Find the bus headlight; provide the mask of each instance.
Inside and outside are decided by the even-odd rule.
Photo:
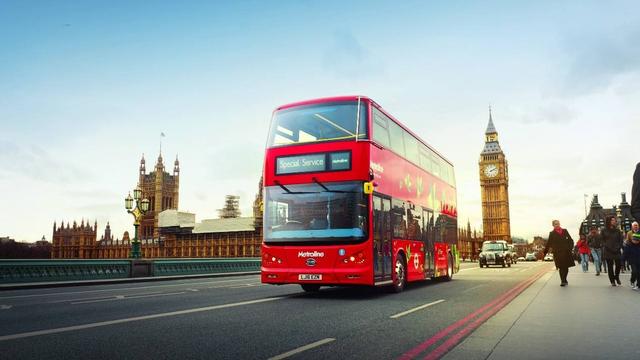
[[[347,258],[346,258],[342,261],[346,264],[350,263],[363,264],[365,261],[365,257],[363,252],[359,252],[357,253],[352,255]]]
[[[282,259],[279,258],[275,256],[265,253],[263,256],[263,261],[265,264],[272,265],[276,263],[278,264],[282,264]]]

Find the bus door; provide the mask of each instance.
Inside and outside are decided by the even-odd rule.
[[[374,195],[373,198],[373,229],[373,248],[374,270],[374,282],[378,282],[382,281],[391,280],[391,270],[392,266],[391,261],[391,231],[391,219],[390,215],[391,203],[390,199],[383,198]]]
[[[434,261],[434,218],[433,211],[424,209],[422,211],[423,227],[422,240],[424,245],[425,253],[425,277],[435,276],[434,275],[435,266]]]

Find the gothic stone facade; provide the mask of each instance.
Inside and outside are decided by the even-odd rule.
[[[97,221],[92,227],[87,221],[86,225],[83,219],[79,226],[75,220],[71,226],[68,221],[66,227],[63,222],[59,227],[54,221],[53,228],[51,258],[55,259],[62,258],[66,258],[89,259],[93,257],[93,251],[95,247],[97,228]]]
[[[178,209],[179,199],[179,175],[180,171],[178,158],[174,161],[173,175],[166,172],[163,162],[162,153],[158,157],[154,170],[148,174],[146,172],[146,162],[143,154],[140,164],[138,185],[142,190],[142,197],[150,200],[150,207],[148,212],[143,217],[139,229],[139,237],[142,239],[158,239],[160,235],[158,225],[158,216],[160,212],[169,209]]]
[[[460,256],[461,260],[465,261],[468,260],[474,261],[477,260],[479,254],[478,250],[481,249],[482,245],[483,238],[482,233],[472,229],[469,221],[466,228],[458,228],[458,237],[457,246]]]
[[[500,147],[498,140],[498,134],[494,126],[490,109],[489,116],[489,122],[486,132],[485,145],[480,157],[479,165],[482,205],[483,231],[485,240],[504,240],[511,244],[509,206],[508,183],[508,165],[504,153]]]

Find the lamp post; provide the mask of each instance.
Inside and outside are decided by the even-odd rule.
[[[138,239],[138,228],[142,217],[149,209],[149,199],[141,199],[142,194],[142,190],[138,187],[133,191],[134,195],[132,199],[130,192],[125,199],[125,207],[128,213],[132,214],[134,218],[134,238],[132,242],[131,250],[129,258],[137,259],[141,257],[140,247],[141,249],[140,243]],[[136,201],[136,205],[133,209],[133,205],[134,200]]]

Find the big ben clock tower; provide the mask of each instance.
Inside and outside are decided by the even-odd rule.
[[[508,187],[508,165],[504,154],[498,142],[498,134],[492,121],[491,109],[489,109],[489,122],[485,134],[485,145],[480,157],[479,163],[482,207],[483,227],[484,240],[505,240],[511,244]]]

